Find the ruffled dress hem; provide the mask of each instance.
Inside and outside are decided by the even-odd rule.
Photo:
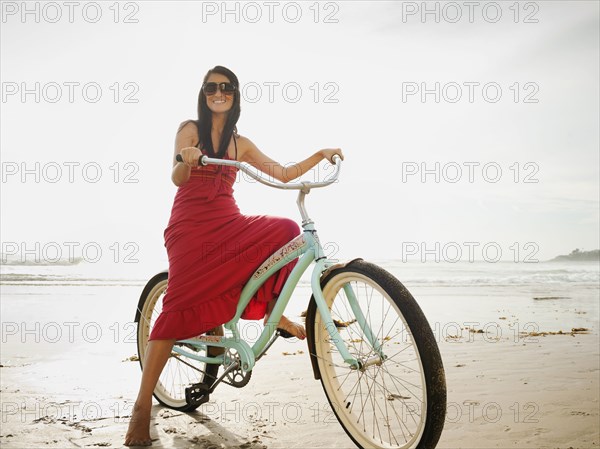
[[[236,287],[208,301],[204,301],[182,310],[166,311],[162,311],[152,330],[149,340],[161,340],[172,339],[181,340],[196,337],[228,321],[234,317],[238,302],[241,289]],[[211,319],[210,317],[228,317],[223,321]],[[209,321],[206,320],[208,316]]]

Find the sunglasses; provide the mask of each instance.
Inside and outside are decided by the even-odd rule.
[[[203,84],[202,89],[205,95],[214,95],[218,89],[224,94],[233,94],[237,88],[234,84],[227,82],[215,83],[217,82],[208,82]]]

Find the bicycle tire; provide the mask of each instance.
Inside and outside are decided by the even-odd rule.
[[[352,288],[368,324],[387,357],[380,365],[375,364],[360,370],[353,370],[343,360],[323,323],[313,295],[308,308],[306,321],[308,343],[316,379],[320,379],[330,406],[346,433],[358,447],[417,449],[434,448],[439,440],[444,424],[446,409],[446,383],[442,360],[434,335],[421,309],[408,290],[393,276],[382,268],[359,259],[330,272],[322,279],[321,284],[325,299],[340,335],[347,344],[353,357],[365,361],[376,354],[350,308],[343,286],[347,285]]]
[[[160,376],[154,391],[153,395],[160,404],[175,410],[185,412],[195,411],[200,405],[188,404],[185,397],[185,388],[198,383],[211,384],[217,376],[219,365],[213,364],[207,364],[188,358],[184,362],[179,354],[172,352]],[[136,313],[137,329],[137,343],[140,366],[143,372],[143,367],[149,335],[156,320],[162,309],[162,299],[167,288],[168,280],[168,272],[165,271],[157,274],[148,281],[141,295]],[[206,351],[196,352],[202,356]]]

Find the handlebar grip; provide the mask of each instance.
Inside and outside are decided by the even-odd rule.
[[[341,162],[341,158],[338,154],[334,154],[334,157],[333,155],[332,159],[333,162],[336,166],[340,160]]]
[[[204,155],[202,155],[199,157],[198,164],[200,166],[208,165],[204,162],[203,158],[206,156]],[[176,161],[183,163],[184,162],[182,157],[181,154],[177,154],[176,157]]]

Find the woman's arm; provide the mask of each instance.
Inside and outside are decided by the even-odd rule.
[[[324,159],[332,161],[333,156],[337,154],[343,160],[343,154],[340,148],[332,149],[323,149],[316,152],[314,154],[302,161],[286,167],[284,167],[263,153],[248,139],[244,137],[240,137],[239,153],[238,158],[241,162],[246,162],[269,176],[282,182],[286,183],[301,176]]]
[[[171,179],[177,187],[188,181],[191,171],[191,167],[196,165],[201,153],[199,149],[192,146],[197,139],[197,131],[196,124],[191,121],[184,125],[181,124],[176,136],[173,157],[173,167]],[[179,162],[175,159],[178,154],[182,155],[184,162]]]

